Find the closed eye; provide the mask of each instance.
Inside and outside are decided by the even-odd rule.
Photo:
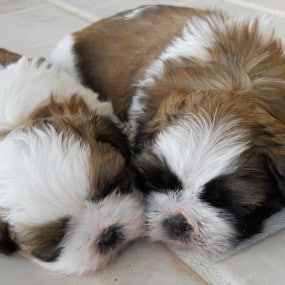
[[[176,175],[170,170],[166,164],[162,162],[157,158],[153,158],[147,162],[153,162],[148,164],[145,160],[140,165],[140,167],[136,169],[135,179],[136,183],[136,186],[144,192],[149,193],[150,191],[161,192],[178,191],[183,189],[182,183]]]

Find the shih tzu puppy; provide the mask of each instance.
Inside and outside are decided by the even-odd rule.
[[[146,219],[149,238],[179,247],[206,253],[219,253],[227,250],[240,241],[262,231],[264,220],[284,206],[285,144],[285,57],[281,41],[275,36],[271,22],[264,18],[242,19],[232,18],[222,12],[169,6],[144,6],[100,21],[63,39],[51,54],[52,61],[87,86],[100,93],[103,99],[112,101],[115,113],[128,128],[134,154],[133,160],[137,185],[146,194]]]
[[[129,242],[142,234],[144,221],[143,205],[139,195],[134,192],[133,184],[128,173],[128,141],[113,121],[113,113],[110,103],[100,101],[97,94],[82,86],[67,74],[51,66],[45,60],[26,59],[1,48],[0,53],[0,186],[0,252],[7,254],[17,252],[34,260],[49,269],[68,274],[81,274],[100,269],[121,249]]]

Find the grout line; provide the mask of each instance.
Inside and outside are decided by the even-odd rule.
[[[225,2],[229,2],[237,5],[242,6],[253,9],[261,11],[267,13],[283,18],[285,18],[285,12],[284,12],[269,8],[253,3],[247,2],[248,1],[236,0],[224,0]]]
[[[39,5],[32,7],[21,9],[14,11],[9,12],[4,14],[0,14],[1,19],[2,17],[11,16],[18,15],[24,13],[30,13],[28,12],[33,11],[43,7],[44,5],[45,4],[40,4],[42,5]]]
[[[71,5],[64,1],[58,0],[46,0],[44,1],[48,2],[53,5],[56,6],[61,9],[72,14],[81,18],[89,22],[95,22],[101,19],[102,18],[93,15],[83,10],[77,8],[72,5]]]

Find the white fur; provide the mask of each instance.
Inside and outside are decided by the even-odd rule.
[[[121,195],[114,192],[98,203],[86,202],[85,208],[81,215],[73,219],[73,225],[62,244],[63,249],[59,259],[55,262],[51,263],[40,263],[47,268],[68,274],[80,274],[100,269],[123,247],[132,240],[142,235],[144,211],[143,210],[141,197],[131,194]],[[102,231],[110,226],[117,224],[122,225],[122,231],[126,239],[120,247],[108,254],[103,255],[98,251],[96,242]]]
[[[85,206],[84,200],[87,198],[89,191],[89,178],[88,174],[90,170],[89,160],[90,150],[87,146],[83,146],[80,142],[71,137],[69,138],[65,137],[61,134],[57,134],[56,130],[51,126],[43,130],[35,128],[26,131],[16,130],[8,134],[0,143],[0,208],[5,209],[5,220],[12,224],[32,224],[37,225],[46,223],[63,217],[67,215],[76,215],[80,214]]]
[[[230,246],[230,238],[234,237],[235,231],[232,227],[230,221],[224,218],[218,210],[199,201],[199,193],[203,190],[203,186],[208,182],[218,176],[235,171],[237,160],[241,153],[247,149],[247,141],[241,129],[237,126],[237,122],[233,121],[229,118],[222,121],[211,120],[201,113],[200,115],[192,116],[179,120],[177,124],[169,127],[158,135],[152,148],[154,153],[166,162],[169,168],[175,173],[182,183],[183,189],[176,193],[170,192],[162,194],[153,192],[148,199],[146,212],[149,229],[149,236],[153,239],[157,240],[161,239],[171,244],[171,240],[167,240],[162,225],[163,220],[175,214],[182,213],[193,228],[194,228],[190,243],[180,243],[191,249],[196,249],[204,251],[221,251]],[[231,219],[228,213],[228,218]]]
[[[101,103],[98,99],[98,95],[90,90],[85,88],[64,72],[60,71],[53,67],[49,67],[47,62],[39,63],[39,60],[30,60],[24,57],[16,63],[10,65],[4,69],[0,69],[0,131],[8,131],[24,124],[31,112],[37,107],[48,100],[53,96],[54,100],[58,102],[63,102],[69,99],[75,94],[82,97],[92,111],[96,110],[98,114],[110,114],[112,111],[111,103]]]
[[[73,35],[69,34],[71,35],[67,35],[61,39],[55,48],[50,55],[49,60],[51,62],[61,69],[64,70],[80,83],[81,80],[77,70],[76,69],[76,56],[73,51],[74,43]]]
[[[196,116],[188,116],[187,118],[179,120],[177,124],[169,127],[158,135],[154,143],[153,150],[159,157],[163,157],[170,169],[176,174],[190,194],[195,197],[201,186],[212,179],[222,174],[230,173],[234,171],[236,166],[235,162],[241,153],[247,149],[247,143],[243,131],[238,126],[237,122],[225,119],[221,122],[217,122],[201,114]]]
[[[227,20],[225,25],[230,28],[237,27],[241,27],[248,26],[250,31],[252,31],[255,25],[257,24],[258,26],[257,34],[261,37],[263,43],[265,44],[272,40],[275,35],[275,25],[274,21],[272,17],[268,16],[268,14],[263,14],[258,16],[249,18],[247,17],[232,17],[228,19]]]
[[[156,6],[149,5],[145,5],[147,6],[143,6],[136,9],[131,10],[131,11],[126,14],[124,14],[124,18],[125,20],[129,20],[134,18],[141,14],[144,11],[150,8],[151,8]]]

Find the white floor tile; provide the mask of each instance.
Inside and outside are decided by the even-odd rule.
[[[67,277],[54,273],[52,273],[27,260],[16,257],[7,257],[0,255],[0,285],[14,285],[18,284],[25,285],[88,285],[108,285],[112,284],[117,285],[171,285],[175,284],[180,285],[207,285],[191,269],[187,267],[179,260],[173,257],[171,253],[164,247],[158,244],[152,244],[145,241],[137,241],[118,258],[106,269],[92,275],[80,277]]]
[[[185,0],[132,0],[134,1],[126,0],[115,1],[113,0],[104,0],[106,1],[96,0],[92,1],[88,0],[76,1],[78,0],[63,0],[83,10],[89,11],[91,13],[97,16],[104,17],[110,16],[125,10],[133,9],[142,5],[156,4],[173,5],[178,5],[185,2]]]
[[[0,15],[11,13],[14,13],[23,10],[27,10],[35,7],[36,6],[41,6],[43,1],[39,0],[0,0]]]
[[[275,9],[278,11],[282,10],[285,14],[285,1],[283,0],[236,0],[238,1],[234,0],[236,1],[236,3],[240,2],[245,5],[249,3],[252,4],[258,5],[269,8],[270,9]]]
[[[229,279],[233,280],[233,284],[238,284],[243,285],[247,284],[254,285],[264,285],[268,284],[281,285],[285,285],[285,270],[284,272],[285,263],[284,259],[285,255],[285,231],[280,232],[245,249],[233,256],[220,262],[219,267]]]
[[[0,46],[28,56],[47,56],[51,50],[59,40],[62,37],[67,33],[83,28],[90,23],[88,22],[68,14],[48,4],[45,4],[33,9],[20,12],[15,15],[11,14],[0,16],[0,40],[1,38]]]

